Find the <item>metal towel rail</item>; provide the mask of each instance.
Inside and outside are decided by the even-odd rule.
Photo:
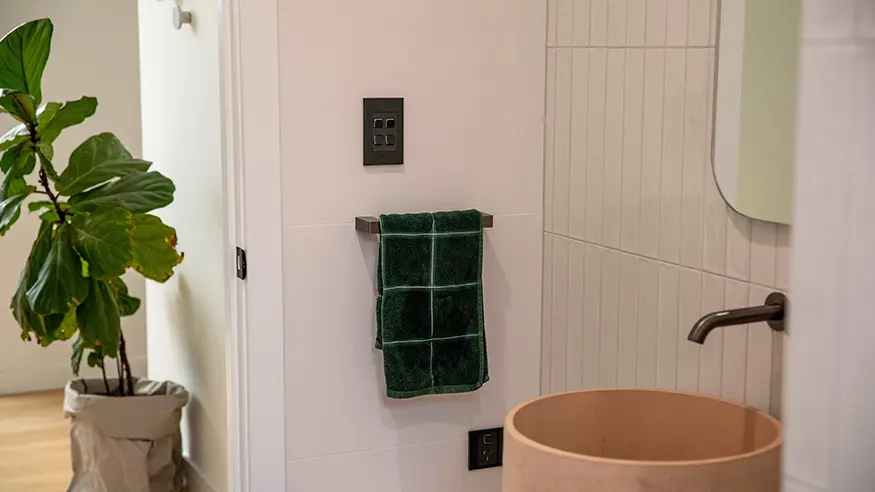
[[[368,234],[380,234],[380,222],[379,218],[370,216],[360,216],[355,218],[355,229],[360,232]],[[493,228],[493,214],[482,213],[483,225],[484,228]]]

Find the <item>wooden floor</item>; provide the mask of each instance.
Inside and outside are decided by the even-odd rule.
[[[63,418],[63,390],[15,396],[0,396],[0,492],[62,492],[66,489],[71,473],[69,453],[69,434],[68,421]]]

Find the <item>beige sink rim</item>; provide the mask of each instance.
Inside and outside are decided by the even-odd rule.
[[[701,466],[740,461],[767,454],[778,448],[782,445],[784,436],[783,426],[779,420],[753,407],[739,404],[728,400],[700,394],[673,390],[651,389],[637,389],[621,388],[619,389],[604,389],[572,391],[547,395],[524,402],[513,408],[505,420],[505,431],[514,439],[524,445],[546,453],[570,459],[603,464],[663,467]],[[515,419],[518,413],[523,409],[531,405],[547,400],[575,394],[581,394],[608,393],[609,392],[632,392],[643,393],[648,392],[678,395],[705,399],[724,404],[733,406],[742,410],[752,411],[768,420],[776,427],[777,435],[772,442],[762,447],[746,453],[698,460],[656,461],[609,458],[571,452],[549,446],[536,441],[523,434],[516,428]]]

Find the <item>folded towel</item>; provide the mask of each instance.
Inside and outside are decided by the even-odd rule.
[[[463,393],[477,390],[489,379],[483,316],[482,273],[482,214],[475,210],[465,211],[381,216],[380,252],[378,262],[377,329],[376,347],[383,351],[387,393],[390,398],[404,399],[431,394]]]

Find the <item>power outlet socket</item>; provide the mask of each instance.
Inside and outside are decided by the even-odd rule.
[[[503,458],[503,427],[497,428],[469,431],[469,440],[468,467],[469,471],[478,470],[502,466]]]

